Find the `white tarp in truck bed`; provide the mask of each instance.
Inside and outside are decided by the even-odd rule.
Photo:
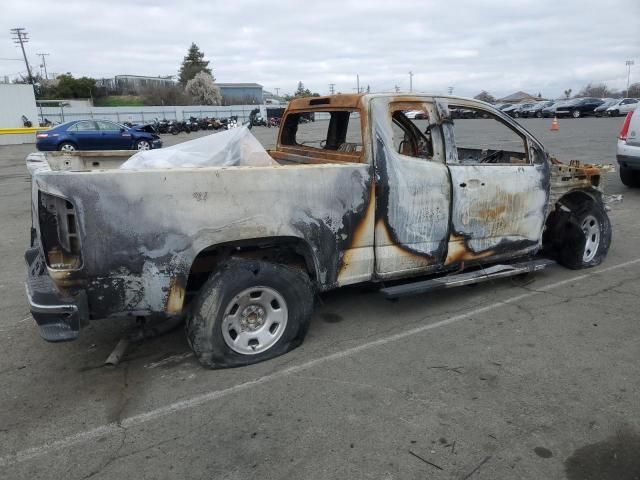
[[[209,135],[172,146],[155,150],[141,151],[135,154],[119,167],[122,169],[155,169],[190,168],[217,166],[265,166],[278,165],[276,161],[272,159],[260,143],[252,134],[247,127],[245,126]]]

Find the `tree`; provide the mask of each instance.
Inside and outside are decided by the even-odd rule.
[[[640,98],[640,83],[635,83],[630,85],[627,93],[627,97],[636,98]]]
[[[487,91],[483,90],[473,98],[475,99],[490,103],[494,103],[495,102],[495,98],[490,94]]]
[[[618,92],[614,90],[610,90],[604,83],[595,84],[589,83],[575,96],[580,97],[594,97],[603,98],[612,97],[618,94]]]
[[[168,105],[189,105],[191,100],[180,85],[172,85],[170,86],[164,86],[150,87],[143,90],[141,95],[142,95],[145,105],[155,106]]]
[[[195,77],[197,73],[204,72],[208,74],[215,80],[210,68],[208,68],[209,62],[204,60],[204,54],[195,43],[192,43],[187,54],[184,58],[179,73],[179,81],[184,87],[187,83],[187,82]]]
[[[58,76],[53,82],[43,82],[41,86],[39,98],[50,99],[73,99],[94,97],[98,95],[98,90],[96,87],[96,80],[85,76],[75,79],[71,73],[67,73]]]
[[[215,84],[212,76],[202,70],[201,72],[197,73],[194,78],[188,81],[185,90],[187,94],[191,97],[193,104],[198,105],[219,105],[221,100],[220,90]]]
[[[302,81],[299,81],[294,95],[285,95],[284,98],[288,101],[295,98],[310,97],[320,97],[319,93],[315,92],[312,93],[309,89],[305,87]]]
[[[572,89],[570,88],[566,90],[565,89],[564,94],[566,99],[569,99],[571,95],[572,91]]]

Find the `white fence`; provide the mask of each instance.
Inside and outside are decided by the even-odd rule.
[[[192,116],[198,118],[206,117],[221,118],[228,118],[232,116],[237,116],[239,121],[247,121],[252,110],[259,108],[262,115],[266,118],[266,105],[261,105],[205,106],[163,106],[101,107],[38,107],[39,119],[43,122],[45,118],[53,122],[63,122],[82,119],[104,119],[119,122],[125,122],[140,123],[151,122],[156,119],[179,120],[185,120]]]

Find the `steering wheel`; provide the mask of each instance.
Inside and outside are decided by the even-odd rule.
[[[503,152],[503,150],[498,150],[494,152],[481,159],[480,163],[497,163],[498,158]]]

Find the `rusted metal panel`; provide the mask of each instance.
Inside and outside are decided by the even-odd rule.
[[[451,222],[452,229],[450,242],[457,245],[449,245],[450,252],[446,264],[477,258],[485,258],[489,255],[510,253],[517,256],[539,247],[547,210],[547,174],[543,167],[535,165],[449,165],[453,189],[453,204]],[[470,254],[453,254],[462,248]]]
[[[187,276],[193,260],[201,250],[214,245],[231,241],[285,236],[299,238],[308,244],[315,257],[319,288],[336,288],[345,253],[351,248],[355,251],[372,242],[373,217],[369,227],[361,224],[370,205],[371,178],[368,164],[297,165],[274,167],[239,167],[138,171],[111,170],[107,171],[61,172],[43,171],[33,175],[34,189],[73,200],[84,247],[85,263],[82,273],[95,315],[101,317],[120,311],[176,311],[182,294],[174,279]],[[341,273],[341,284],[359,281],[372,273],[365,266],[372,264],[372,255],[351,254],[350,267]]]
[[[375,247],[376,265],[376,274],[383,278],[440,268],[445,253],[448,234],[451,191],[447,168],[438,156],[430,160],[402,155],[394,150],[391,110],[390,105],[396,101],[399,109],[413,107],[423,109],[429,118],[435,118],[433,106],[423,98],[416,102],[399,97],[373,98],[371,105],[371,113],[375,146],[375,161],[377,189],[377,213]],[[442,148],[436,136],[434,150],[440,152]]]

